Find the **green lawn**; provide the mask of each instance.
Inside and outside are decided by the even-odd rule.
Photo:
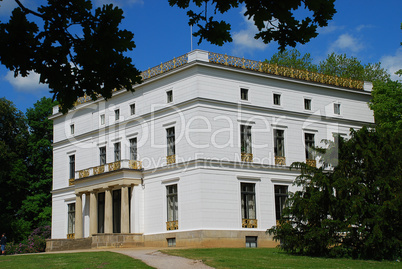
[[[0,256],[0,269],[9,268],[20,268],[24,269],[39,268],[65,268],[67,269],[84,268],[152,268],[142,262],[122,254],[110,252],[103,251],[99,252],[68,253],[58,254],[43,254],[21,255]]]
[[[173,249],[163,250],[162,252],[172,255],[175,255],[198,260],[203,260],[204,263],[217,269],[222,268],[280,268],[366,268],[402,268],[402,263],[398,262],[392,262],[384,261],[380,262],[374,261],[367,261],[347,259],[336,259],[314,258],[310,257],[289,255],[278,249],[256,248],[258,249],[230,249],[225,248],[221,249]]]

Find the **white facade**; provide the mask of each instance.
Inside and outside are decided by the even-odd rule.
[[[374,122],[373,115],[367,104],[371,96],[369,90],[347,88],[308,80],[256,71],[233,64],[220,64],[211,60],[215,54],[197,50],[182,57],[184,61],[166,71],[152,74],[158,68],[144,72],[144,82],[136,87],[134,92],[120,91],[107,101],[103,100],[83,102],[63,116],[56,107],[51,118],[54,122],[54,146],[52,239],[98,237],[107,234],[135,234],[142,245],[166,245],[175,241],[177,246],[244,246],[247,235],[256,238],[259,246],[268,246],[271,241],[265,234],[265,230],[276,224],[275,185],[287,186],[289,191],[294,191],[293,181],[298,174],[298,170],[288,170],[291,163],[297,161],[306,161],[305,134],[313,134],[315,146],[323,146],[321,139],[332,139],[336,132],[347,136],[350,128],[358,128]],[[244,224],[241,186],[252,186],[254,194],[251,211],[251,225]],[[113,202],[100,202],[99,193],[122,189],[122,185],[129,188],[128,209],[121,198]],[[122,215],[112,221],[121,228],[119,232],[107,233],[110,205]],[[82,214],[81,227],[69,227],[69,204],[79,204],[78,198],[82,200],[82,211],[76,208],[74,224],[78,225]],[[177,187],[177,212],[169,212],[168,185]],[[283,131],[283,147],[277,146],[284,160],[275,162],[275,130]],[[130,139],[137,138],[137,168],[130,161]],[[167,129],[174,127],[174,148],[168,149]],[[99,173],[101,158],[100,150],[106,147],[106,164]],[[247,134],[247,142],[241,139],[242,126],[247,126],[251,133]],[[70,180],[70,163],[74,155],[74,180]],[[115,143],[120,143],[120,157],[115,159]],[[108,165],[120,159],[118,166],[113,172]],[[101,208],[106,216],[98,218]],[[166,157],[173,150],[175,157]],[[176,213],[173,222],[168,217]],[[247,143],[247,149],[240,144]],[[119,119],[115,118],[118,109]]]

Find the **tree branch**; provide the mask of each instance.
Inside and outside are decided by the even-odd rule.
[[[29,9],[24,6],[20,1],[21,0],[15,0],[15,1],[18,5],[25,13],[29,13],[36,16],[41,18],[44,19],[45,19],[44,15]]]

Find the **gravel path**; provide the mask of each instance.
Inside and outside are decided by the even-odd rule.
[[[134,258],[142,261],[150,266],[154,267],[158,269],[185,269],[189,268],[200,269],[214,269],[206,265],[200,260],[194,260],[165,254],[155,249],[125,249],[121,248],[119,249],[108,249],[111,251],[123,254]]]

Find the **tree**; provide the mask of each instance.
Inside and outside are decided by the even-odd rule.
[[[291,49],[293,50],[286,50],[279,52],[275,53],[269,60],[265,60],[265,62],[271,64],[275,64],[279,66],[289,67],[291,68],[303,70],[307,70],[312,72],[316,72],[318,71],[318,67],[314,64],[310,54],[309,53],[305,53],[302,57],[300,52],[296,49]]]
[[[390,78],[390,76],[385,69],[381,68],[381,63],[370,64],[372,63],[362,64],[356,57],[349,57],[345,54],[339,54],[333,53],[329,54],[327,58],[319,63],[318,65],[314,64],[310,54],[306,53],[302,57],[300,52],[296,49],[286,50],[274,54],[270,59],[265,61],[267,63],[304,70],[321,73],[323,74],[366,81],[374,81],[378,80],[385,81]]]
[[[36,11],[26,8],[19,0],[15,0],[20,6],[13,11],[9,23],[0,23],[0,62],[17,75],[26,76],[31,72],[40,73],[40,82],[48,84],[54,99],[60,103],[62,111],[65,112],[72,107],[77,98],[88,94],[95,101],[98,97],[110,98],[114,89],[122,89],[133,90],[133,85],[141,82],[140,73],[123,53],[134,48],[133,33],[129,31],[119,29],[119,25],[124,17],[121,9],[112,5],[105,5],[92,12],[92,4],[90,0],[48,0],[47,5],[41,6]],[[42,21],[37,24],[34,19]],[[41,30],[38,25],[43,25]],[[30,21],[28,16],[33,17]]]
[[[27,224],[23,226],[29,226],[28,232],[35,228],[45,225],[50,225],[51,219],[51,201],[52,175],[52,152],[53,130],[53,122],[47,118],[52,114],[52,107],[56,104],[49,98],[44,97],[34,104],[34,108],[29,108],[26,113],[27,121],[29,129],[27,164],[29,175],[27,178],[28,187],[28,191],[20,209],[18,213]]]
[[[347,142],[340,137],[337,142],[330,145],[338,149],[339,157],[337,166],[331,171],[323,168],[314,168],[302,163],[293,163],[291,167],[301,169],[301,175],[296,179],[295,184],[303,188],[289,197],[289,205],[285,210],[285,218],[279,222],[279,226],[273,227],[267,231],[276,239],[281,241],[281,247],[286,251],[316,256],[343,256],[368,259],[395,259],[401,256],[402,230],[401,214],[402,210],[402,184],[401,135],[394,135],[388,132],[379,132],[365,127],[357,131],[351,130],[351,137]],[[323,155],[323,161],[331,164],[330,160]]]
[[[18,211],[24,198],[26,187],[26,179],[28,176],[26,163],[27,149],[28,130],[24,114],[16,108],[14,104],[4,98],[0,98],[0,175],[0,184],[1,188],[0,203],[0,230],[9,234],[11,238],[18,235],[19,226],[17,223],[19,218]]]
[[[280,50],[284,50],[288,46],[295,47],[297,43],[305,44],[318,35],[317,28],[326,26],[336,12],[334,5],[334,0],[325,0],[303,1],[302,0],[284,1],[279,0],[271,1],[233,0],[215,0],[211,1],[205,0],[169,0],[169,4],[184,9],[188,9],[191,2],[197,6],[200,10],[196,12],[190,8],[187,13],[190,25],[196,25],[200,28],[193,36],[199,36],[199,44],[204,39],[216,45],[222,45],[226,42],[231,42],[232,40],[230,32],[231,28],[230,24],[224,21],[217,22],[213,16],[208,17],[208,5],[210,2],[215,15],[217,12],[223,14],[233,8],[237,8],[240,4],[244,4],[246,9],[244,15],[253,20],[259,32],[255,36],[256,39],[261,39],[264,43],[268,43],[272,41],[277,41],[279,45]],[[313,14],[310,16],[306,16],[302,19],[297,19],[294,14],[302,8],[309,10]],[[200,9],[204,4],[204,10]]]

